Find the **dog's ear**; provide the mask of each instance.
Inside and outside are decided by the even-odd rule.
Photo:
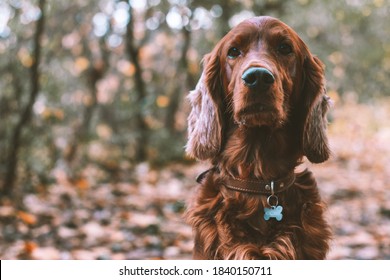
[[[326,95],[324,71],[324,64],[316,57],[309,55],[304,62],[304,85],[303,89],[304,111],[305,111],[304,116],[303,137],[302,146],[304,155],[313,163],[320,163],[325,161],[330,157],[330,152],[327,135],[327,121],[326,114],[328,110],[330,102],[330,98]]]
[[[189,100],[192,108],[188,118],[188,140],[186,146],[186,153],[190,156],[201,160],[212,159],[217,156],[221,149],[223,118],[223,92],[221,80],[221,70],[218,52],[217,48],[213,52],[205,56],[203,61],[204,69],[195,89],[187,96]]]

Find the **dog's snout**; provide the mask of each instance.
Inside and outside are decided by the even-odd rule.
[[[244,72],[241,77],[243,81],[246,86],[251,88],[258,87],[267,87],[273,84],[275,80],[274,76],[268,69],[260,67],[251,67]]]

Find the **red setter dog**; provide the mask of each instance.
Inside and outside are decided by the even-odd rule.
[[[323,64],[318,58],[312,55],[305,44],[293,29],[275,18],[267,17],[256,17],[243,22],[229,32],[204,59],[204,70],[195,90],[188,95],[192,108],[188,121],[188,142],[185,151],[192,157],[210,162],[212,167],[197,178],[200,184],[196,197],[186,212],[186,219],[193,227],[195,236],[194,259],[324,259],[328,250],[331,231],[323,216],[324,209],[314,177],[309,170],[295,174],[295,168],[302,163],[304,155],[312,163],[320,163],[328,159],[330,153],[326,133],[326,115],[329,99],[326,95]]]

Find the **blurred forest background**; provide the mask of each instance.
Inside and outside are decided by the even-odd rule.
[[[183,150],[186,139],[186,118],[190,110],[184,96],[195,86],[201,70],[201,59],[229,29],[244,19],[256,15],[269,15],[277,17],[293,27],[326,66],[328,92],[335,104],[330,116],[329,134],[333,152],[332,160],[324,164],[311,167],[317,176],[323,195],[329,206],[329,220],[335,232],[330,259],[390,259],[390,48],[390,3],[385,0],[258,0],[227,1],[189,0],[84,0],[64,1],[42,0],[0,0],[0,258],[9,259],[178,259],[191,257],[192,241],[191,231],[181,217],[195,184],[194,177],[206,167],[185,157]]]

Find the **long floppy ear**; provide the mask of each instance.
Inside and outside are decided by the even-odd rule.
[[[326,133],[327,125],[326,113],[327,113],[329,107],[330,99],[326,94],[324,71],[324,65],[318,58],[311,56],[307,57],[304,64],[304,85],[303,94],[305,103],[304,105],[306,112],[306,116],[303,129],[303,143],[302,141],[304,155],[313,163],[320,163],[326,161],[330,155],[330,150]]]
[[[192,109],[188,118],[188,140],[186,146],[186,153],[190,156],[202,160],[211,159],[219,154],[221,147],[222,136],[223,102],[220,66],[219,58],[216,51],[205,56],[204,62],[204,69],[196,87],[188,96]]]

